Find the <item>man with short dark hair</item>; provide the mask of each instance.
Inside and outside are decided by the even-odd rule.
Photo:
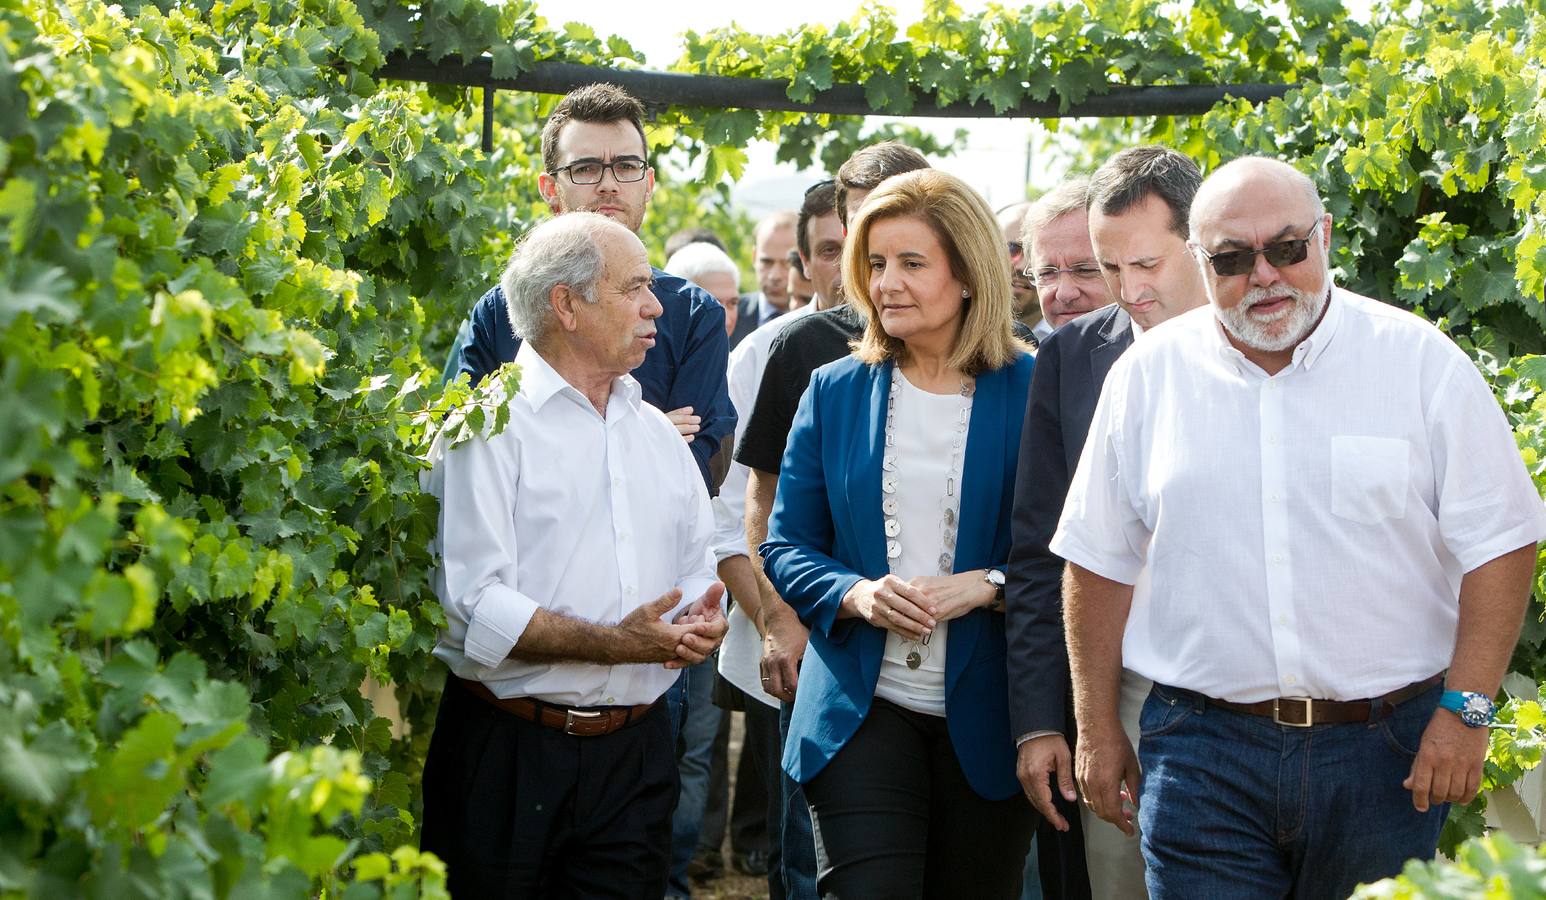
[[[448,621],[434,652],[450,669],[425,764],[422,846],[447,862],[449,890],[466,897],[660,896],[665,889],[671,808],[677,791],[672,724],[660,699],[676,680],[676,668],[703,661],[726,631],[711,557],[712,511],[692,457],[666,415],[642,402],[640,384],[630,376],[655,342],[661,307],[643,246],[630,230],[598,214],[576,213],[545,221],[520,242],[502,281],[508,320],[524,342],[516,357],[523,371],[517,394],[504,399],[509,426],[493,438],[481,434],[450,450],[438,447],[424,488],[440,501],[435,584]]]
[[[834,178],[836,188],[835,205],[838,217],[845,230],[866,198],[881,182],[894,175],[929,167],[927,160],[915,149],[897,141],[883,141],[860,149],[840,166]]]
[[[1473,361],[1437,328],[1415,315],[1334,286],[1330,263],[1334,224],[1309,177],[1278,159],[1243,158],[1217,169],[1200,188],[1190,210],[1191,247],[1210,304],[1163,323],[1136,343],[1110,371],[1051,548],[1068,561],[1063,590],[1079,732],[1076,767],[1084,799],[1102,819],[1131,832],[1134,813],[1121,788],[1136,802],[1151,898],[1205,897],[1347,897],[1357,885],[1396,875],[1410,858],[1432,858],[1449,804],[1475,797],[1488,751],[1492,703],[1518,638],[1546,516],[1503,412]],[[1117,714],[1123,666],[1152,679],[1137,758]]]
[[[619,87],[595,83],[568,93],[551,112],[542,132],[543,171],[538,177],[538,190],[554,214],[582,210],[603,214],[637,234],[654,187],[654,173],[648,162],[641,103]],[[642,387],[645,401],[666,412],[686,439],[711,495],[715,486],[708,465],[723,439],[734,430],[734,414],[729,402],[725,374],[729,354],[724,312],[716,299],[683,279],[654,269],[653,291],[664,309],[657,322],[656,342],[634,374]],[[454,351],[457,371],[467,373],[474,385],[515,356],[521,343],[511,330],[502,290],[496,285],[475,304],[465,339]]]
[[[1048,207],[1027,217],[1036,264],[1061,270],[1032,269],[1051,307],[1074,292],[1068,281],[1084,281],[1078,292],[1097,290],[1104,296],[1116,295],[1117,303],[1075,319],[1043,341],[1029,398],[1016,485],[1012,544],[1006,589],[1012,723],[1019,742],[1018,774],[1028,794],[1052,826],[1068,830],[1073,788],[1069,742],[1074,736],[1068,705],[1068,679],[1059,590],[1062,561],[1048,549],[1106,375],[1142,329],[1206,302],[1199,275],[1185,258],[1185,216],[1202,177],[1191,160],[1165,147],[1149,146],[1120,151],[1087,180],[1077,180],[1089,208],[1058,212],[1061,202],[1049,193]],[[1144,895],[1144,869],[1138,842],[1081,810],[1082,837],[1092,897],[1124,900]],[[1078,251],[1048,256],[1040,241],[1059,232],[1037,222],[1051,214],[1079,222]],[[1149,687],[1144,679],[1127,671],[1122,684],[1121,722],[1136,739],[1138,712]],[[1065,803],[1058,805],[1047,777],[1056,773]]]

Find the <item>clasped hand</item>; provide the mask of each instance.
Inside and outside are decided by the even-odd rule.
[[[655,600],[642,605],[627,615],[616,627],[624,642],[624,661],[660,662],[668,669],[680,669],[703,662],[721,642],[728,628],[728,623],[721,606],[725,589],[723,583],[715,582],[700,597],[668,623],[661,618],[681,601],[681,589],[674,588]]]
[[[945,576],[920,576],[906,581],[889,574],[878,580],[861,580],[851,588],[842,601],[843,609],[849,614],[910,640],[920,640],[931,633],[939,622],[954,619],[972,610],[992,603],[996,593],[994,587],[986,582],[978,570]]]

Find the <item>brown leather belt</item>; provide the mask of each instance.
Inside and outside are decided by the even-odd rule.
[[[561,731],[572,736],[587,737],[606,735],[638,721],[658,705],[659,701],[630,707],[604,707],[591,709],[569,708],[526,697],[506,699],[499,698],[482,682],[459,678],[455,678],[468,692],[493,706],[518,717]]]
[[[1209,704],[1226,710],[1271,718],[1277,724],[1298,727],[1308,727],[1315,724],[1364,722],[1386,718],[1394,712],[1396,706],[1419,695],[1443,681],[1444,672],[1424,680],[1408,685],[1379,697],[1350,701],[1337,701],[1306,698],[1279,698],[1253,703],[1238,703],[1205,697]]]

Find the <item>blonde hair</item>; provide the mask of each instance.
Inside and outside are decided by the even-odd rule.
[[[1004,367],[1030,349],[1013,334],[1013,303],[1008,252],[991,208],[977,192],[960,179],[938,170],[924,169],[889,178],[869,196],[852,226],[845,246],[843,271],[844,289],[850,303],[866,321],[864,334],[854,345],[854,355],[867,364],[905,359],[905,343],[883,331],[878,308],[869,295],[869,232],[878,220],[913,217],[927,224],[946,251],[953,276],[964,285],[970,296],[964,303],[964,319],[948,364],[971,376]]]

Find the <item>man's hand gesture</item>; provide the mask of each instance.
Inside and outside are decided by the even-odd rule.
[[[1059,791],[1067,801],[1071,802],[1077,799],[1071,754],[1064,735],[1053,733],[1032,738],[1019,745],[1016,773],[1026,795],[1048,823],[1060,831],[1067,831],[1070,825],[1055,805],[1050,780],[1055,774]]]
[[[617,663],[661,662],[668,668],[680,668],[699,662],[717,646],[726,629],[725,619],[718,605],[724,591],[723,585],[716,582],[691,606],[680,614],[675,622],[667,623],[660,618],[670,612],[681,600],[681,590],[675,587],[654,600],[641,605],[626,616],[614,627],[618,641]]]
[[[721,642],[728,629],[728,622],[721,605],[725,590],[723,582],[715,582],[695,601],[677,616],[672,624],[695,629],[683,634],[676,649],[677,658],[666,662],[665,667],[669,669],[682,668],[703,662]]]

